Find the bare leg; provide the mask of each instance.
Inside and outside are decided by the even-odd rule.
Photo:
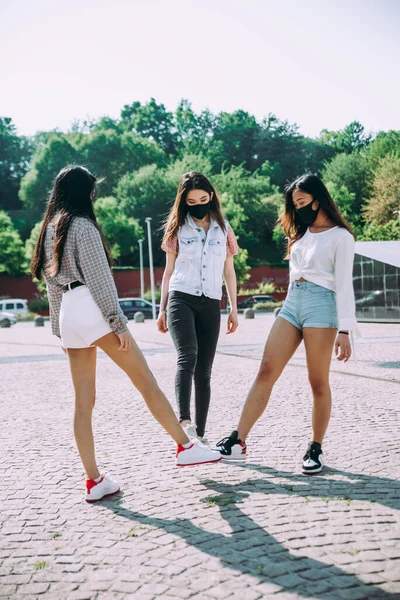
[[[312,440],[321,444],[328,426],[331,412],[331,392],[329,384],[329,373],[334,342],[336,337],[337,329],[311,328],[304,328],[303,333],[304,341],[306,352],[308,373],[313,395],[312,430]]]
[[[95,404],[96,354],[96,348],[87,348],[82,349],[68,349],[67,351],[75,393],[74,432],[76,442],[81,459],[88,478],[92,479],[96,479],[100,474],[96,463],[94,443],[92,428],[92,412]]]
[[[300,344],[302,339],[302,334],[297,328],[286,320],[278,316],[274,324],[268,337],[259,371],[246,400],[240,419],[238,427],[238,435],[240,440],[244,441],[252,428],[264,411],[266,407],[273,387],[288,362]]]
[[[134,385],[142,395],[151,413],[175,441],[178,444],[185,444],[189,442],[189,439],[181,427],[175,414],[170,404],[158,385],[148,366],[146,360],[134,340],[132,346],[128,351],[118,351],[120,342],[118,336],[114,333],[110,333],[93,343],[103,350],[128,376]]]

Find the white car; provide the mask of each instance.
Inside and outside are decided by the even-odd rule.
[[[12,299],[8,299],[0,300],[0,312],[5,311],[11,313],[15,315],[22,314],[24,315],[28,313],[28,300],[24,299],[16,299],[10,298]]]
[[[14,314],[9,312],[4,311],[0,311],[0,328],[8,328],[15,324],[17,321],[17,319]]]

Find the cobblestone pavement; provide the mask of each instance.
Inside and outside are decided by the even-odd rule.
[[[310,435],[311,402],[302,346],[298,351],[275,388],[268,410],[248,438],[250,455],[247,464],[219,464],[183,469],[174,466],[174,445],[148,413],[140,397],[122,373],[101,353],[98,360],[98,394],[94,424],[99,465],[121,482],[123,493],[114,499],[91,506],[82,501],[84,476],[72,435],[72,392],[67,361],[49,330],[27,323],[0,330],[0,418],[2,424],[0,462],[0,598],[47,598],[52,600],[193,599],[344,599],[400,599],[400,450],[399,417],[400,387],[400,325],[362,324],[363,339],[357,346],[357,362],[334,364],[331,379],[335,406],[323,450],[328,467],[322,475],[309,478],[299,475],[299,466]],[[241,321],[237,335],[222,335],[213,373],[213,395],[207,435],[216,441],[236,425],[245,395],[256,373],[265,339],[274,318],[258,315],[254,321]],[[169,337],[156,333],[153,322],[130,326],[164,391],[173,400],[175,353]]]

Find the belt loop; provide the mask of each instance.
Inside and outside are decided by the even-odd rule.
[[[70,292],[71,291],[72,291],[71,287],[71,283],[70,281],[67,285],[67,286]]]

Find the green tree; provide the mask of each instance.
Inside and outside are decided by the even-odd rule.
[[[198,114],[194,112],[189,101],[185,100],[181,100],[175,112],[175,124],[177,132],[177,136],[179,143],[180,153],[185,154],[189,154],[206,153],[206,149],[212,136],[213,130],[215,123],[215,116],[209,110],[205,110]]]
[[[43,146],[38,146],[34,154],[30,171],[25,175],[21,182],[20,192],[19,196],[23,203],[25,209],[30,210],[34,218],[40,218],[44,210],[53,181],[60,170],[67,165],[74,162],[79,162],[79,154],[66,135],[52,134]]]
[[[212,181],[213,179],[211,162],[208,158],[201,154],[183,154],[181,157],[166,167],[166,176],[178,185],[182,175],[190,171],[196,171],[202,173]]]
[[[326,186],[332,198],[337,205],[342,215],[346,219],[351,220],[353,215],[353,211],[355,199],[355,193],[351,192],[347,189],[345,185],[340,186],[333,182],[329,181]]]
[[[121,125],[128,130],[133,132],[138,135],[155,141],[157,145],[165,151],[167,155],[173,155],[177,153],[177,147],[178,139],[174,123],[174,114],[168,111],[163,104],[158,104],[153,97],[150,101],[143,105],[138,100],[129,105],[125,105],[121,112]]]
[[[400,156],[400,131],[391,130],[387,132],[379,132],[375,138],[368,147],[367,158],[370,164],[371,169],[376,169],[380,160],[389,154],[395,156]]]
[[[385,225],[394,219],[394,215],[400,210],[400,157],[389,155],[379,161],[377,170],[374,175],[372,194],[364,210],[366,220],[374,224],[381,225]]]
[[[32,152],[32,145],[27,138],[18,135],[11,118],[0,117],[0,209],[11,210],[15,210],[20,208],[20,201],[18,197],[18,192],[21,179],[27,171]]]
[[[24,273],[26,269],[26,265],[24,245],[10,218],[5,211],[0,211],[0,274],[16,275],[20,275]]]
[[[250,278],[250,266],[248,260],[248,251],[240,247],[238,253],[234,258],[235,270],[238,284],[243,284]]]
[[[120,133],[114,130],[98,130],[91,134],[84,136],[78,147],[79,152],[85,165],[99,177],[106,177],[101,186],[101,193],[106,196],[112,193],[120,178],[128,172],[134,171],[147,164],[163,165],[165,161],[165,153],[153,142],[142,138],[130,132]]]
[[[367,147],[371,141],[372,135],[366,133],[363,125],[359,121],[355,121],[347,125],[343,130],[335,131],[322,130],[320,137],[320,141],[332,147],[337,151],[341,153],[351,154],[355,152],[359,152]]]
[[[263,120],[259,128],[254,148],[254,168],[266,167],[268,165],[271,183],[278,186],[281,190],[283,185],[289,181],[294,179],[306,171],[310,167],[306,162],[304,152],[304,138],[299,135],[297,126],[289,123],[288,121],[281,121],[274,115],[270,114],[267,118]]]
[[[236,234],[242,247],[248,250],[251,265],[259,264],[265,256],[266,247],[271,248],[273,226],[278,215],[278,210],[276,202],[270,199],[273,194],[277,193],[277,188],[271,185],[270,179],[256,172],[251,174],[241,166],[236,166],[213,177],[217,191],[221,191],[221,200],[225,214]]]
[[[32,229],[29,237],[25,243],[25,255],[28,262],[30,263],[33,257],[36,245],[40,232],[42,225],[42,220],[41,222],[36,223]]]
[[[152,217],[154,265],[164,265],[165,257],[161,247],[163,232],[163,226],[176,195],[178,181],[176,176],[171,177],[164,169],[160,169],[155,165],[147,165],[133,173],[127,173],[119,182],[115,192],[120,208],[127,216],[136,219],[143,226],[147,217]],[[147,248],[145,244],[144,251],[145,260],[148,260]]]
[[[259,126],[254,116],[242,110],[238,110],[232,113],[221,112],[215,119],[213,126],[213,134],[208,144],[207,154],[213,166],[214,171],[218,172],[223,166],[239,165],[243,165],[249,170],[254,170],[255,166],[255,144],[259,130]]]
[[[395,218],[390,221],[382,225],[374,223],[369,223],[365,225],[361,235],[358,236],[358,239],[364,241],[392,241],[400,240],[400,226],[398,218]]]
[[[126,216],[121,210],[118,200],[113,197],[100,197],[95,202],[95,210],[98,221],[107,240],[110,246],[114,260],[120,265],[133,265],[138,263],[138,240],[143,237],[143,229],[137,220],[131,217]]]
[[[336,191],[345,188],[349,193],[354,194],[354,200],[351,206],[347,207],[348,212],[347,216],[355,227],[362,221],[362,209],[365,204],[370,192],[371,174],[367,159],[359,153],[349,154],[342,153],[335,156],[325,167],[322,173],[322,177],[326,185],[332,183]]]

